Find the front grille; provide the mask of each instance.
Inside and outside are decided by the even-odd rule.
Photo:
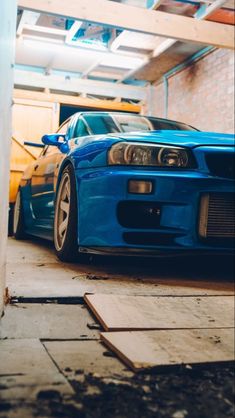
[[[235,166],[234,153],[208,153],[206,156],[206,162],[209,170],[212,175],[224,178],[234,179],[235,175]]]
[[[199,233],[200,237],[208,239],[224,239],[230,241],[234,239],[235,235],[235,222],[234,211],[235,207],[234,202],[234,195],[231,193],[212,193],[203,195],[201,199],[200,209],[199,224]]]

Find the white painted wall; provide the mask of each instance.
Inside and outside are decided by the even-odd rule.
[[[8,212],[8,199],[9,177],[9,158],[10,150],[11,128],[11,114],[12,100],[13,78],[13,67],[15,51],[16,12],[17,10],[16,0],[1,0],[0,3],[0,318],[3,311],[3,298],[5,287],[5,273],[6,251]]]

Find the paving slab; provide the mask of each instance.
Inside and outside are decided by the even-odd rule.
[[[44,344],[48,352],[61,371],[71,379],[75,378],[84,374],[92,373],[104,377],[110,377],[115,375],[130,376],[130,371],[126,370],[126,369],[122,362],[108,351],[104,345],[99,341],[46,341]]]
[[[51,389],[59,391],[61,393],[69,395],[73,394],[73,390],[63,375],[54,364],[41,342],[36,339],[15,339],[13,340],[0,340],[0,373],[1,395],[1,400],[14,399],[20,399],[35,398],[40,390]]]
[[[35,373],[34,375],[6,376],[0,376],[0,400],[8,401],[18,399],[24,400],[31,399],[36,399],[41,391],[55,391],[61,394],[70,396],[73,394],[73,390],[65,377],[64,377],[56,371],[52,374],[46,374]],[[42,365],[43,368],[43,362]]]
[[[21,303],[19,304],[9,305],[5,310],[5,314],[1,321],[0,334],[0,338],[13,338],[24,339],[28,338],[51,339],[75,339],[82,338],[97,339],[99,338],[99,334],[97,330],[88,328],[87,324],[93,324],[94,320],[84,305],[53,304],[36,304],[32,303],[26,304]]]
[[[38,418],[49,418],[49,416],[41,415],[37,413],[36,409],[33,405],[27,404],[26,400],[22,406],[21,400],[15,400],[10,402],[10,403],[6,400],[1,406],[3,410],[0,410],[0,418],[31,418],[36,416]]]

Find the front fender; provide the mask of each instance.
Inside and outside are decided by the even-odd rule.
[[[120,141],[120,138],[114,137],[92,136],[93,137],[76,138],[71,141],[71,148],[68,157],[72,162],[75,170],[80,169],[87,169],[94,168],[103,167],[107,166],[107,153],[113,144]]]
[[[68,156],[62,160],[58,167],[54,177],[54,184],[55,196],[56,196],[58,188],[62,175],[63,172],[67,165],[72,165],[73,169],[74,169],[74,162],[72,157]]]

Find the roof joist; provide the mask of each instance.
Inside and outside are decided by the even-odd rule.
[[[144,67],[148,65],[151,61],[151,59],[158,57],[172,47],[177,43],[177,40],[170,38],[169,39],[165,39],[161,44],[157,45],[150,55],[139,67],[134,70],[127,72],[123,78],[122,76],[121,82],[122,82],[130,78],[135,76],[139,71],[144,69]],[[194,16],[195,21],[196,20],[203,20],[207,18],[212,13],[226,3],[226,0],[214,0],[214,2],[208,5],[204,4],[202,5]]]
[[[122,84],[117,84],[110,82],[106,82],[95,80],[81,79],[73,77],[66,78],[60,75],[47,75],[30,71],[15,69],[14,84],[23,87],[27,87],[54,90],[58,90],[66,92],[91,95],[114,98],[119,97],[126,99],[140,101],[147,99],[147,91],[145,87],[134,86]]]
[[[149,34],[166,37],[188,42],[192,42],[224,48],[234,49],[234,28],[231,26],[208,21],[197,20],[189,17],[135,7],[121,4],[106,0],[96,0],[96,6],[86,0],[71,0],[67,3],[62,0],[37,0],[35,3],[30,0],[18,0],[18,6],[28,10],[72,18],[93,23]]]
[[[78,96],[74,96],[62,94],[57,94],[41,92],[37,92],[28,90],[18,89],[14,89],[13,99],[13,103],[15,103],[17,99],[21,99],[25,100],[29,103],[37,101],[43,102],[47,102],[64,104],[81,107],[91,108],[91,109],[95,107],[96,109],[105,110],[109,109],[110,110],[132,112],[139,113],[141,110],[141,106],[125,102],[119,102],[112,100],[94,100],[89,98]]]

